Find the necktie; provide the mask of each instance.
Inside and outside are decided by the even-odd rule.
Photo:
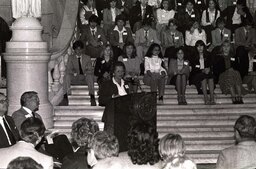
[[[35,116],[35,112],[32,112],[32,113],[33,118],[37,118]]]
[[[247,41],[248,37],[248,31],[245,31],[245,38]]]
[[[223,40],[223,30],[221,30],[221,40]]]
[[[145,38],[147,42],[148,39],[148,31],[149,30],[145,31]]]
[[[9,138],[11,143],[11,145],[15,144],[16,142],[15,138],[10,128],[9,127],[9,126],[6,121],[4,117],[3,119],[4,125]]]
[[[172,34],[172,40],[174,46],[175,44],[175,34]]]
[[[81,61],[81,57],[78,57],[79,70],[79,74],[84,74],[82,68]]]
[[[92,30],[92,34],[95,39],[95,30]]]

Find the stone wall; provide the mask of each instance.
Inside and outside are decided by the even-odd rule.
[[[10,26],[12,22],[11,6],[11,0],[0,0],[0,15]]]

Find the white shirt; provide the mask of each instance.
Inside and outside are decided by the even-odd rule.
[[[241,22],[241,15],[237,13],[237,8],[235,8],[235,11],[232,18],[232,24],[241,24],[242,20]]]
[[[205,67],[204,62],[204,58],[200,58],[199,61],[200,65],[200,69],[204,69]]]
[[[12,145],[9,137],[5,127],[3,119],[4,120],[5,120],[7,124],[9,126],[8,122],[7,121],[6,119],[3,118],[5,117],[1,116],[0,117],[0,123],[6,135],[9,145]],[[9,127],[9,128],[10,128],[11,127]]]
[[[94,32],[95,36],[96,35],[97,29],[97,27],[96,27],[93,29],[90,27],[91,34],[93,35],[93,30]]]
[[[111,8],[110,11],[111,9],[112,21],[113,22],[115,22],[116,14],[116,8]]]
[[[198,40],[202,40],[206,45],[206,34],[204,30],[203,29],[201,33],[199,33],[198,29],[195,29],[193,33],[191,35],[190,31],[186,31],[185,38],[186,45],[191,46],[195,46],[195,44]]]
[[[168,24],[169,20],[174,18],[175,12],[174,10],[167,11],[163,9],[159,9],[161,8],[157,9],[156,14],[157,12],[157,19],[159,24]]]
[[[194,11],[194,9],[191,10],[191,12],[187,10],[189,9],[186,8],[186,11],[188,14],[189,15],[192,17],[193,16],[191,16]],[[194,17],[195,17],[195,16],[194,15]]]
[[[126,32],[127,34],[126,29],[124,26],[123,29],[120,31],[119,32],[118,26],[115,26],[114,30],[118,32],[119,34],[119,43],[123,43],[124,42],[123,39],[123,33]]]
[[[145,57],[145,73],[149,70],[150,72],[155,73],[159,73],[159,75],[162,71],[166,72],[164,68],[161,65],[163,61],[162,59],[157,56],[152,56],[151,58],[149,57]]]
[[[22,106],[22,108],[29,114],[24,116],[27,118],[33,117],[32,111],[26,107]]]
[[[121,85],[120,85],[115,81],[114,76],[112,79],[113,83],[117,86],[118,90],[118,95],[122,96],[127,95],[126,91],[125,90],[124,80],[122,78],[121,81]]]
[[[210,25],[216,21],[215,18],[215,14],[216,8],[214,11],[210,11],[209,9],[207,10],[209,14],[209,21],[211,22],[207,22],[207,19],[206,14],[207,14],[206,10],[203,11],[201,21],[202,26],[205,26]],[[220,10],[219,12],[218,10],[216,20],[219,16],[220,18]]]
[[[163,0],[148,0],[148,5],[156,7],[159,7],[162,1]]]

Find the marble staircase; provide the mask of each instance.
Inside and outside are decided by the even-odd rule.
[[[194,86],[188,86],[186,93],[187,93],[187,99],[188,105],[177,105],[177,95],[174,86],[167,85],[164,100],[164,105],[157,105],[157,129],[160,137],[171,132],[181,134],[185,141],[187,149],[187,154],[197,163],[216,163],[219,151],[234,144],[234,137],[233,126],[237,118],[241,115],[247,114],[256,117],[256,94],[247,94],[244,98],[245,104],[237,105],[232,104],[230,96],[222,95],[218,85],[215,90],[216,101],[217,105],[204,105],[203,95],[198,95]],[[54,128],[65,134],[69,135],[72,123],[79,118],[83,117],[92,118],[99,122],[100,128],[102,129],[104,124],[101,121],[104,108],[99,106],[93,107],[90,106],[90,99],[88,95],[88,88],[85,86],[72,86],[71,94],[68,98],[69,102],[69,106],[55,106],[54,111]],[[142,89],[145,91],[149,91],[149,87],[142,85]]]

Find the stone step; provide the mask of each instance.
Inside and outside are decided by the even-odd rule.
[[[220,151],[205,151],[203,152],[199,151],[201,152],[195,151],[186,151],[187,156],[191,159],[197,164],[207,164],[216,163],[217,161],[218,156]]]
[[[88,98],[80,99],[82,98],[71,98],[73,99],[69,99],[69,105],[90,105],[90,99]],[[204,104],[204,100],[203,97],[197,96],[199,97],[189,99],[188,97],[187,102],[189,104]],[[216,98],[215,100],[217,104],[231,104],[232,102],[230,98],[226,97],[222,98]],[[164,97],[164,104],[169,105],[178,104],[177,99],[165,99]],[[255,103],[256,99],[256,98],[252,97],[246,97],[243,99],[244,103]]]

